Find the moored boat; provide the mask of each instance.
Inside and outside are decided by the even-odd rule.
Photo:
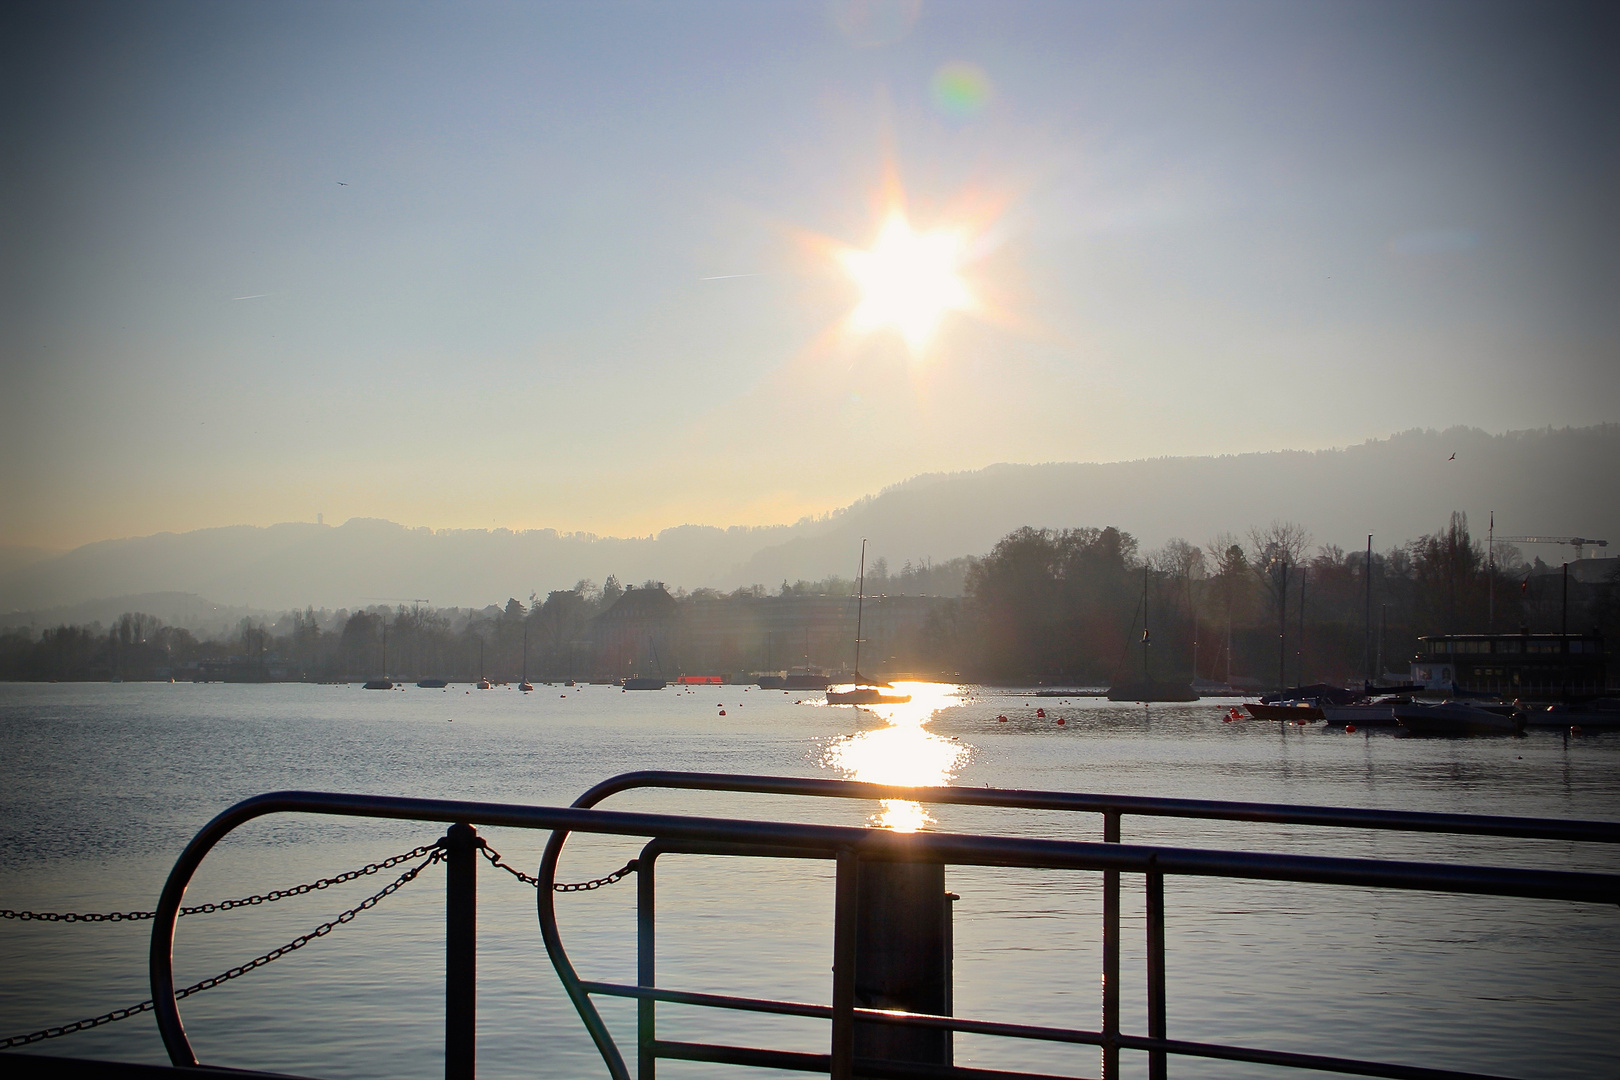
[[[1321,704],[1320,709],[1328,725],[1340,726],[1353,725],[1360,727],[1393,727],[1398,725],[1393,710],[1394,705],[1411,702],[1409,697],[1393,696],[1375,700],[1370,700],[1341,705]]]
[[[876,704],[902,704],[910,702],[911,698],[910,694],[894,694],[886,693],[878,687],[868,685],[854,687],[847,691],[827,690],[826,697],[829,704],[865,705]]]
[[[867,541],[863,538],[862,542],[857,600],[857,629],[855,643],[854,685],[850,690],[836,691],[830,689],[828,681],[823,678],[821,688],[825,690],[827,703],[836,705],[904,704],[911,700],[910,694],[890,694],[883,691],[894,689],[886,683],[866,680],[861,674],[859,668],[863,606],[864,602],[864,557]]]
[[[1394,705],[1392,709],[1398,724],[1411,735],[1432,736],[1509,735],[1520,734],[1525,726],[1524,711],[1508,705],[1488,706],[1473,701],[1447,700],[1436,703],[1413,702]]]
[[[447,687],[448,683],[446,679],[434,677],[430,677],[419,680],[415,685],[419,688],[443,688]]]
[[[1620,698],[1601,698],[1581,703],[1558,703],[1528,712],[1526,718],[1527,725],[1541,727],[1620,728]]]
[[[1324,719],[1324,710],[1314,703],[1307,701],[1291,701],[1287,702],[1245,702],[1244,707],[1255,720],[1307,722]]]

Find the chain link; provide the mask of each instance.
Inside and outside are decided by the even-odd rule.
[[[552,891],[564,893],[594,890],[619,881],[638,870],[640,862],[636,859],[631,859],[624,866],[604,877],[577,883],[553,883]],[[493,866],[504,870],[527,885],[538,889],[541,883],[537,877],[528,875],[504,862],[500,854],[486,844],[480,850],[484,856]]]
[[[326,923],[282,946],[221,974],[176,991],[177,1000],[217,986],[272,962],[352,921],[361,913],[370,909],[414,879],[426,868],[445,859],[444,851],[435,844],[423,846],[404,856],[396,856],[392,861],[395,866],[402,859],[424,854],[428,857],[379,891]],[[113,1011],[99,1016],[0,1040],[0,1049],[7,1049],[69,1034],[117,1021],[153,1009],[154,1001],[149,999],[137,1005]],[[345,880],[352,880],[363,872],[354,870]],[[291,895],[293,890],[283,890],[284,894]],[[364,871],[375,873],[375,869],[368,868]]]
[[[412,867],[385,888],[324,924],[280,947],[221,974],[174,992],[177,1000],[230,981],[278,959],[348,923],[417,877],[423,870],[446,857],[442,844],[435,842],[358,869],[310,883],[244,898],[181,908],[179,915],[207,913],[263,904],[291,896],[303,895],[367,876],[422,856],[428,856],[419,865]],[[150,998],[140,1004],[79,1021],[0,1040],[0,1049],[7,1049],[86,1030],[152,1010],[155,1004]],[[0,910],[0,918],[57,922],[115,922],[153,919],[156,912],[67,913]],[[565,893],[595,890],[617,882],[639,869],[639,861],[633,858],[621,868],[601,878],[575,883],[553,883],[553,891]],[[500,854],[484,843],[478,849],[493,867],[504,870],[530,887],[540,888],[540,880],[506,863]]]
[[[180,908],[179,916],[227,911],[238,907],[255,906],[289,897],[304,895],[361,878],[422,857],[438,845],[429,844],[341,874],[313,882],[242,898]],[[64,922],[116,922],[149,920],[155,917],[155,911],[96,913],[68,913],[21,911],[0,908],[0,918],[27,921]]]

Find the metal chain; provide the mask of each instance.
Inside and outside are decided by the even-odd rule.
[[[410,882],[429,866],[446,858],[443,847],[436,842],[327,879],[249,897],[180,909],[179,915],[206,913],[256,905],[319,890],[360,878],[425,855],[426,859],[375,894],[326,923],[280,947],[221,974],[174,992],[177,1000],[214,987],[274,961],[345,924]],[[154,1009],[150,998],[140,1004],[79,1021],[0,1040],[0,1049],[7,1049],[86,1030]],[[156,912],[74,913],[51,913],[0,909],[0,918],[61,922],[114,922],[152,919]],[[591,891],[617,882],[639,869],[639,860],[631,859],[621,868],[604,877],[578,883],[553,883],[555,892]],[[493,866],[506,871],[531,887],[539,888],[540,880],[506,863],[498,852],[485,844],[477,848]]]
[[[424,856],[438,845],[429,844],[341,874],[313,882],[243,898],[180,908],[179,916],[226,911],[239,907],[260,905],[288,897],[304,895],[361,878]],[[96,913],[66,913],[23,911],[0,909],[0,918],[28,921],[65,922],[115,922],[149,920],[155,917],[155,911]]]
[[[428,854],[423,862],[409,869],[386,887],[326,923],[280,947],[216,976],[176,991],[177,1000],[222,984],[283,957],[349,922],[410,882],[429,866],[444,859],[444,851],[435,844],[416,849],[411,855]],[[153,1009],[154,1001],[149,999],[135,1006],[116,1010],[99,1016],[0,1040],[0,1049],[7,1049],[69,1034],[120,1020]],[[395,864],[406,855],[390,860]],[[355,870],[347,880],[361,873]]]
[[[575,883],[553,883],[552,887],[553,891],[562,893],[594,890],[619,881],[639,869],[639,860],[631,859],[624,866],[604,877],[588,881]],[[541,884],[537,877],[528,875],[504,862],[500,854],[486,844],[479,849],[491,865],[506,871],[525,884],[538,889]]]

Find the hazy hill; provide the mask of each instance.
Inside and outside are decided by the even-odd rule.
[[[1220,531],[1239,533],[1278,518],[1301,522],[1319,542],[1360,549],[1370,531],[1381,549],[1442,527],[1452,509],[1465,510],[1480,536],[1494,508],[1500,534],[1575,534],[1620,539],[1620,425],[1491,435],[1474,429],[1406,433],[1344,449],[1090,464],[997,465],[969,473],[919,476],[824,517],[784,527],[722,529],[687,525],[645,538],[605,538],[543,530],[430,530],[359,518],[336,527],[293,522],[264,528],[242,526],[101,542],[0,574],[0,611],[48,609],[140,593],[193,593],[221,606],[267,608],[354,606],[374,599],[421,598],[442,605],[484,605],[614,574],[629,584],[653,577],[679,586],[724,586],[854,574],[861,536],[869,538],[869,559],[887,555],[894,570],[905,559],[982,553],[1020,524],[1059,527],[1114,524],[1133,533],[1150,549],[1177,535],[1201,544]],[[1539,548],[1531,552],[1555,563],[1568,555],[1567,549]]]
[[[160,592],[113,596],[45,609],[0,613],[0,629],[23,627],[41,629],[64,625],[111,625],[122,613],[141,612],[158,617],[167,625],[186,627],[207,636],[228,635],[244,617],[262,619],[274,613],[263,609],[223,606],[191,593]]]
[[[869,538],[868,552],[891,558],[982,553],[1018,524],[1058,527],[1113,524],[1134,534],[1148,550],[1177,535],[1201,545],[1221,530],[1239,534],[1278,518],[1302,523],[1319,543],[1362,549],[1370,532],[1381,549],[1444,527],[1451,510],[1463,510],[1482,539],[1493,509],[1500,535],[1580,535],[1620,542],[1620,424],[1577,429],[1542,430],[1494,435],[1470,428],[1409,432],[1343,449],[1089,464],[996,465],[969,473],[920,476],[859,503],[820,526],[795,528],[795,536],[760,550],[727,580],[772,582],[835,572],[852,576],[861,536]],[[1549,547],[1526,550],[1554,563],[1570,556],[1569,548]]]

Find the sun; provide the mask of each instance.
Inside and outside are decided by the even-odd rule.
[[[965,257],[966,239],[962,232],[944,229],[916,232],[902,211],[894,210],[888,215],[871,250],[845,250],[838,253],[845,270],[861,290],[861,300],[851,316],[851,327],[863,333],[887,328],[898,331],[914,353],[926,347],[949,312],[971,309],[974,299],[960,272]]]

